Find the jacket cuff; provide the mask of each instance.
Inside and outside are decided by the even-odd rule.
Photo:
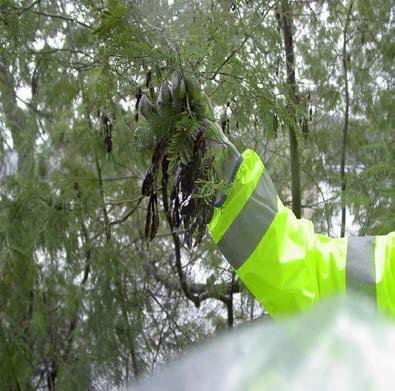
[[[243,156],[234,148],[229,148],[221,164],[221,167],[223,171],[223,175],[226,185],[232,184],[239,168],[241,165],[243,160]],[[222,206],[226,199],[226,195],[222,192],[218,192],[215,201],[214,206],[218,208]]]
[[[237,164],[239,157],[235,160],[232,168],[234,178],[229,190],[225,196],[217,195],[217,204],[221,206],[214,207],[214,214],[209,224],[209,229],[214,242],[218,243],[222,237],[253,193],[258,183],[264,169],[263,163],[255,152],[251,150],[247,150],[242,153],[243,158],[240,159],[241,165]],[[231,179],[232,174],[227,178]]]

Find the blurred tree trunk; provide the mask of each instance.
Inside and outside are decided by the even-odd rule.
[[[349,27],[351,12],[352,14],[353,1],[351,1],[349,5],[348,11],[343,31],[342,63],[343,67],[344,87],[344,97],[345,101],[344,118],[343,132],[342,139],[341,162],[341,203],[342,207],[341,216],[341,232],[340,236],[345,237],[346,219],[346,202],[345,198],[346,188],[346,177],[345,170],[347,147],[348,132],[349,118],[349,112],[350,100],[349,95],[348,74],[349,54],[347,53],[348,27]]]
[[[278,10],[279,14],[278,19],[281,25],[286,60],[287,100],[287,105],[290,118],[288,128],[289,128],[290,148],[291,180],[292,204],[292,210],[297,218],[301,218],[301,198],[300,175],[300,165],[298,145],[298,141],[295,127],[297,123],[296,118],[296,107],[298,103],[298,99],[296,86],[295,67],[294,45],[293,42],[292,19],[291,7],[288,0],[281,0]]]

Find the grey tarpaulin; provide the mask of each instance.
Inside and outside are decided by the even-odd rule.
[[[257,321],[220,336],[213,337],[167,365],[157,374],[143,381],[138,385],[129,385],[127,391],[173,391],[177,390],[200,391],[225,391],[304,390],[395,390],[395,325],[388,320],[380,317],[368,303],[359,298],[349,298],[327,302],[299,317],[275,322]]]

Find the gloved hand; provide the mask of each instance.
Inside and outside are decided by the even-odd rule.
[[[223,179],[226,184],[230,183],[234,175],[241,158],[240,154],[236,148],[229,140],[223,132],[220,126],[215,123],[214,112],[210,101],[206,94],[202,92],[199,85],[193,80],[182,75],[181,72],[174,72],[169,81],[165,81],[161,86],[154,106],[144,94],[141,98],[139,105],[140,110],[145,119],[149,122],[158,124],[161,118],[175,117],[182,114],[183,111],[188,110],[195,114],[199,120],[203,123],[206,130],[206,137],[209,147],[213,151],[214,159],[213,167],[219,179]],[[224,199],[223,194],[217,195],[216,204],[219,205],[223,203]]]

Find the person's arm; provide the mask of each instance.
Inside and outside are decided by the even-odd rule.
[[[274,317],[296,312],[310,306],[320,299],[352,290],[360,291],[375,299],[379,308],[384,312],[395,315],[395,232],[386,236],[333,239],[315,233],[311,222],[304,219],[298,220],[289,209],[283,206],[261,160],[255,152],[248,150],[241,155],[214,121],[214,113],[210,102],[197,83],[183,76],[181,72],[174,72],[169,83],[165,82],[161,87],[156,105],[152,105],[144,95],[139,104],[141,112],[148,122],[163,112],[179,114],[180,106],[179,97],[187,95],[190,108],[202,121],[207,132],[208,144],[214,158],[214,169],[218,177],[233,185],[225,197],[221,193],[217,195],[215,212],[209,226],[211,236],[244,283],[270,314]]]
[[[349,291],[357,291],[373,298],[381,311],[395,316],[395,232],[385,236],[345,238],[335,239],[314,233],[313,225],[310,221],[303,219],[298,220],[289,208],[284,207],[277,195],[275,188],[261,160],[253,150],[246,150],[234,165],[234,173],[231,177],[232,187],[226,198],[217,203],[209,228],[212,238],[245,285],[273,317],[294,313],[310,306],[318,300],[337,294],[343,294]]]

